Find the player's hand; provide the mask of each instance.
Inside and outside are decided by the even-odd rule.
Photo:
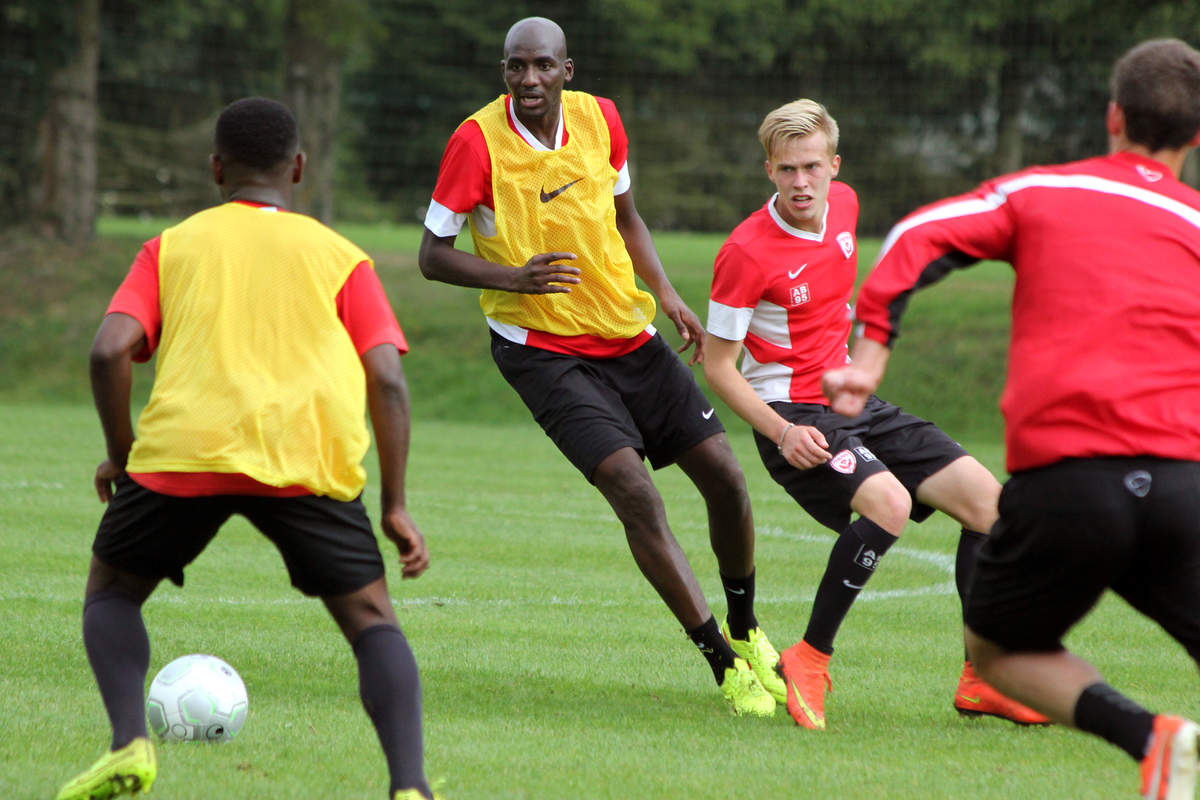
[[[412,519],[404,508],[386,509],[382,514],[381,526],[385,534],[397,547],[402,567],[401,579],[415,578],[424,572],[429,565],[430,559],[423,536]]]
[[[94,486],[101,502],[106,503],[110,501],[114,495],[113,482],[125,473],[124,468],[116,464],[110,459],[106,459],[97,466],[94,478]]]
[[[676,348],[676,353],[682,353],[694,345],[695,349],[688,363],[692,365],[703,362],[704,358],[705,336],[705,331],[698,317],[677,295],[659,298],[662,311],[675,325],[678,333],[682,340],[682,344]]]
[[[811,426],[795,425],[784,432],[781,452],[789,463],[798,469],[809,469],[825,463],[833,456],[828,450],[828,442],[820,430]]]
[[[822,378],[822,392],[830,401],[832,410],[845,416],[852,417],[857,416],[863,412],[867,400],[877,387],[877,381],[868,373],[852,364],[825,373]]]
[[[576,254],[568,252],[550,252],[533,255],[524,266],[515,271],[514,279],[515,285],[513,291],[530,294],[569,293],[572,285],[580,283],[581,270],[577,267],[552,263],[558,261],[572,261],[578,258]]]

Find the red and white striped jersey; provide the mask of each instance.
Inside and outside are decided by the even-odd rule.
[[[856,226],[859,206],[856,194],[846,183],[832,182],[821,232],[815,233],[797,229],[785,222],[774,208],[775,196],[733,230],[716,257],[707,324],[708,332],[721,338],[744,343],[741,372],[761,400],[827,404],[819,386],[823,372],[846,364],[848,337],[851,323],[849,303],[857,273]]]
[[[975,191],[922,208],[900,221],[887,236],[877,265],[861,289],[855,312],[864,336],[891,346],[897,335],[898,322],[911,292],[942,277],[947,271],[986,259],[1008,260],[1015,270],[1008,376],[1001,403],[1006,425],[1008,471],[1029,469],[1072,457],[1143,455],[1200,460],[1200,193],[1179,182],[1163,164],[1130,152],[1120,153],[1057,166],[1033,168],[986,182]]]

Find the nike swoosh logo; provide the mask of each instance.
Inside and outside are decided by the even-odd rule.
[[[958,696],[963,700],[970,703],[977,704],[981,702],[981,696],[969,697],[965,695],[959,694]]]
[[[713,416],[715,409],[710,407],[706,412],[702,412],[702,417],[707,420]]]
[[[851,589],[858,590],[862,589],[864,585],[856,585],[851,583],[847,580],[843,578],[843,584],[847,587]]]
[[[581,180],[583,178],[578,178],[548,193],[543,188],[540,192],[540,199],[542,203],[548,202]]]
[[[788,277],[791,279],[798,277],[809,264],[806,263],[794,271],[788,270]]]
[[[732,594],[739,595],[745,595],[747,590],[743,589],[727,588],[726,591]]]
[[[804,701],[794,681],[789,680],[788,684],[801,710],[815,728],[825,730],[825,721],[822,717],[818,717],[807,705]]]

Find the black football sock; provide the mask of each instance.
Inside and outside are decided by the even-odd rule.
[[[687,635],[707,660],[718,685],[723,682],[725,670],[734,666],[735,655],[721,633],[713,615],[706,622],[696,628],[686,631]]]
[[[1099,736],[1127,752],[1134,760],[1139,761],[1144,757],[1154,722],[1154,715],[1102,681],[1089,686],[1081,693],[1074,710],[1074,720],[1076,727],[1083,731]]]
[[[755,574],[753,570],[749,575],[743,578],[730,578],[722,575],[721,580],[727,602],[727,621],[730,634],[735,639],[746,640],[749,630],[757,627],[757,621],[753,611],[755,590]]]
[[[977,554],[980,547],[986,538],[985,534],[970,530],[964,527],[961,532],[956,555],[955,570],[955,582],[965,620],[966,605],[968,594],[974,573]],[[964,659],[969,661],[969,656],[964,651]]]
[[[141,613],[141,605],[120,591],[105,590],[91,595],[84,601],[83,618],[83,638],[86,652],[113,730],[111,749],[116,750],[125,746],[135,738],[147,736],[144,694],[145,681],[150,659],[150,643]]]
[[[424,774],[421,688],[416,660],[401,630],[390,623],[368,627],[358,635],[352,645],[358,668],[360,695],[363,705],[375,728],[387,761],[390,778],[390,794],[402,789],[415,788],[426,796],[432,795]]]
[[[860,517],[843,531],[833,545],[826,570],[818,587],[804,641],[819,651],[828,654],[833,654],[833,641],[841,624],[860,591],[873,573],[879,560],[898,538],[865,517]]]

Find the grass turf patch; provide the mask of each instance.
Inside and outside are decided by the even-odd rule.
[[[799,730],[781,709],[773,719],[737,719],[728,714],[705,665],[636,568],[611,511],[529,422],[506,425],[417,421],[410,467],[410,509],[429,540],[434,563],[425,577],[401,583],[391,545],[381,538],[398,616],[422,667],[427,769],[450,798],[723,798],[736,795],[918,798],[1107,797],[1134,793],[1136,765],[1114,747],[1066,729],[1023,729],[995,719],[962,720],[950,707],[962,658],[959,610],[951,574],[958,527],[940,515],[906,531],[852,611],[837,642],[824,734]],[[209,651],[236,666],[249,688],[250,717],[238,739],[228,744],[181,743],[160,747],[159,795],[183,800],[277,796],[382,798],[387,781],[382,756],[359,702],[351,653],[320,605],[291,589],[276,550],[243,521],[235,519],[188,570],[185,589],[163,585],[145,608],[152,646],[150,676],[178,654]],[[9,703],[5,734],[0,740],[0,794],[45,797],[95,758],[107,744],[108,726],[80,641],[79,622],[90,541],[101,511],[89,481],[103,450],[92,410],[82,405],[7,405],[0,408],[0,532],[1,637],[6,644],[0,694]],[[764,628],[781,649],[801,636],[833,535],[815,525],[769,480],[743,430],[731,438],[747,474],[758,528],[758,612]],[[1095,661],[1113,684],[1149,706],[1197,716],[1194,667],[1182,651],[1145,620],[1111,597],[1071,637],[1073,648]],[[678,469],[655,472],[671,523],[718,615],[724,607],[700,498]],[[991,440],[966,444],[998,473],[1000,444]],[[371,460],[366,502],[376,517],[378,489]]]

